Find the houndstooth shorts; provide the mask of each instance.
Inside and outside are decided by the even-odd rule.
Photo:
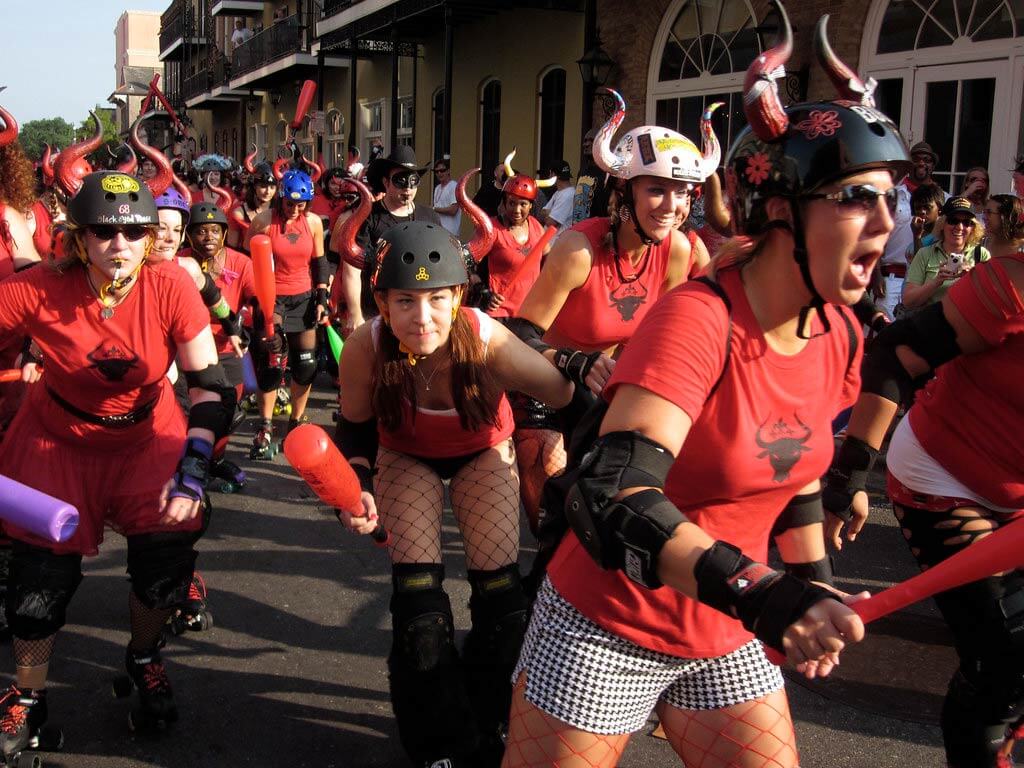
[[[759,642],[755,640],[721,657],[688,659],[645,649],[596,625],[558,594],[546,577],[536,599],[533,614],[513,677],[514,682],[524,670],[527,674],[525,695],[527,700],[548,714],[576,728],[597,734],[622,734],[641,729],[660,699],[677,708],[695,710],[718,709],[760,698],[783,688],[782,671],[768,661]]]

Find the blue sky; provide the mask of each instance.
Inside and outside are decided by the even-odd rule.
[[[30,120],[60,116],[76,124],[86,117],[89,109],[97,103],[108,107],[107,98],[116,86],[114,67],[114,30],[117,20],[125,10],[164,11],[172,0],[31,0],[19,2],[0,0],[3,6],[3,21],[0,25],[0,85],[8,86],[0,95],[0,102],[22,123]]]

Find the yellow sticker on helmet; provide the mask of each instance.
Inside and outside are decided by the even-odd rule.
[[[104,177],[101,181],[101,187],[103,191],[115,194],[125,194],[140,191],[140,186],[137,180],[129,176],[122,174],[113,174]]]
[[[663,137],[655,140],[655,146],[659,152],[664,152],[680,148],[696,152],[698,151],[696,146],[687,139],[679,137]]]
[[[430,279],[429,275],[424,267],[420,267],[415,276],[416,281],[425,281]]]

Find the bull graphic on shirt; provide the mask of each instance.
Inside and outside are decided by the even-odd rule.
[[[86,356],[91,363],[90,367],[98,370],[103,377],[110,381],[122,381],[129,370],[137,366],[139,359],[138,355],[126,352],[115,343],[106,348],[101,344]]]
[[[648,292],[645,286],[638,280],[622,283],[609,293],[610,305],[617,309],[624,323],[632,320],[637,309],[646,302]]]
[[[773,481],[780,484],[788,479],[792,469],[797,463],[803,453],[812,450],[804,445],[813,434],[811,429],[801,422],[798,416],[794,412],[795,427],[781,418],[769,425],[767,419],[759,426],[755,438],[757,445],[763,450],[756,457],[760,459],[767,457],[774,472]]]
[[[292,245],[296,244],[300,238],[300,234],[293,232],[288,232],[283,235]]]

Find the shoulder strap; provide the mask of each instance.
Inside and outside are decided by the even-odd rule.
[[[840,308],[836,309],[841,316],[848,332],[848,357],[846,369],[847,369],[847,374],[852,367],[855,359],[858,348],[858,339],[856,330],[847,313]]]
[[[694,278],[694,280],[703,284],[715,293],[722,301],[727,311],[728,317],[727,333],[725,343],[725,354],[722,369],[717,379],[708,393],[708,400],[714,395],[722,381],[730,361],[731,353],[732,323],[732,308],[731,301],[727,294],[718,282],[705,275]]]

